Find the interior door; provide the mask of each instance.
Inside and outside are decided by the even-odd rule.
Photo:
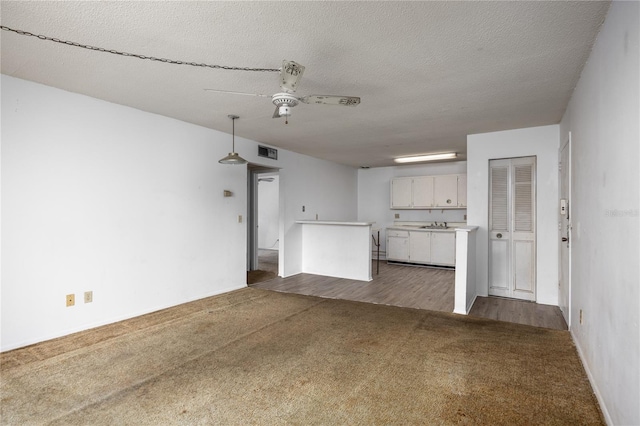
[[[510,255],[510,219],[509,210],[510,160],[490,160],[490,167],[489,239],[489,295],[510,296],[510,285],[509,278],[511,274]]]
[[[535,230],[536,226],[535,207],[535,157],[522,157],[490,161],[489,264],[489,294],[493,295],[534,301],[536,292],[536,245]]]
[[[570,210],[571,204],[570,200],[571,190],[571,134],[568,139],[560,151],[559,177],[560,191],[560,200],[558,208],[559,219],[559,307],[568,326],[572,325],[570,316],[571,272],[570,268],[571,250],[571,225]]]

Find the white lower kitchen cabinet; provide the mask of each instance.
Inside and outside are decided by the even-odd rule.
[[[432,232],[431,239],[431,262],[435,264],[451,266],[455,266],[455,232]]]
[[[409,232],[409,262],[428,263],[431,261],[431,232]]]
[[[455,232],[434,232],[422,230],[418,231],[410,231],[387,229],[387,261],[394,261],[428,265],[451,266],[455,266]]]
[[[387,241],[386,254],[387,260],[406,262],[409,262],[409,231],[387,230]]]

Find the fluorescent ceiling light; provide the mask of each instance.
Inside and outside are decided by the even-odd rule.
[[[418,162],[439,160],[450,159],[457,157],[457,153],[453,152],[448,153],[428,154],[423,155],[402,157],[395,158],[394,161],[397,163],[403,163]]]

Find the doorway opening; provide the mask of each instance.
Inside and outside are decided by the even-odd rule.
[[[280,242],[279,238],[280,220],[279,208],[280,202],[280,182],[278,169],[266,168],[261,166],[249,165],[248,170],[249,175],[248,202],[249,210],[247,224],[248,228],[247,237],[247,284],[253,284],[269,280],[278,276],[280,257]]]

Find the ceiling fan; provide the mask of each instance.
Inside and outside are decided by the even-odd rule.
[[[266,97],[271,98],[273,103],[276,107],[272,118],[276,118],[285,117],[285,123],[288,123],[288,118],[291,114],[291,109],[296,106],[300,102],[307,104],[324,104],[329,105],[356,106],[361,102],[359,97],[332,95],[311,95],[299,97],[292,95],[296,90],[305,69],[305,67],[293,61],[283,60],[282,68],[280,70],[280,86],[283,91],[272,95],[258,94],[210,89],[204,89],[207,91],[243,95]]]

